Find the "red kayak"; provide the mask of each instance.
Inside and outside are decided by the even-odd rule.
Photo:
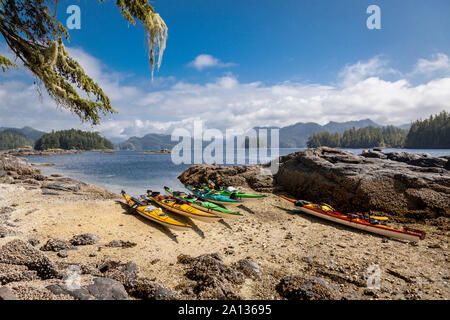
[[[406,227],[402,230],[390,227],[386,225],[388,219],[383,217],[377,217],[373,216],[369,217],[369,221],[361,214],[343,214],[336,211],[330,206],[326,204],[320,204],[322,205],[315,204],[305,201],[298,201],[281,195],[280,197],[299,206],[299,210],[294,210],[294,212],[302,212],[344,225],[362,230],[389,237],[411,241],[423,240],[427,234],[423,231]]]

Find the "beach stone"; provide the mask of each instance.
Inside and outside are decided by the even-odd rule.
[[[86,289],[81,287],[79,288],[70,288],[64,285],[58,284],[54,284],[46,287],[47,290],[58,296],[63,295],[69,295],[74,298],[78,300],[95,300],[95,297],[91,295],[89,291]]]
[[[34,247],[38,246],[40,244],[40,240],[39,240],[35,238],[30,238],[29,240],[28,238],[28,243]]]
[[[185,274],[186,278],[196,282],[194,286],[193,290],[197,295],[199,299],[242,299],[238,293],[240,285],[242,285],[245,279],[243,274],[229,266],[225,265],[222,261],[217,258],[221,257],[217,255],[206,254],[195,258],[187,259],[189,267]]]
[[[289,300],[329,300],[333,299],[333,294],[330,290],[325,280],[321,278],[317,277],[309,276],[285,276],[276,287],[277,292],[283,297]]]
[[[114,240],[110,242],[105,246],[109,247],[113,247],[118,248],[118,247],[125,248],[131,248],[136,246],[137,244],[132,242],[119,240]]]
[[[94,278],[94,283],[87,286],[88,292],[99,300],[128,300],[128,295],[123,285],[119,282],[115,280],[107,278]]]
[[[18,300],[18,299],[12,291],[6,287],[0,287],[0,300],[4,300],[2,301],[9,300]]]
[[[22,240],[14,240],[7,243],[0,248],[0,263],[20,265],[25,265],[28,269],[36,271],[39,277],[43,279],[51,279],[61,277],[54,263],[43,253]]]
[[[75,248],[67,241],[59,239],[49,239],[46,243],[46,244],[39,249],[42,251],[49,251],[58,252],[64,250],[70,250]]]
[[[175,292],[157,283],[146,278],[138,278],[127,282],[126,289],[129,295],[139,299],[150,300],[175,300],[179,297]]]
[[[237,268],[247,276],[254,276],[259,277],[260,272],[260,268],[259,265],[251,260],[247,259],[242,259],[237,262]]]
[[[29,270],[26,266],[22,265],[16,265],[0,263],[0,285],[4,285],[10,283],[10,282],[27,281],[38,279],[37,272]]]
[[[61,250],[63,251],[59,251],[57,254],[58,257],[63,258],[67,258],[68,256],[68,254],[66,250]]]
[[[100,237],[96,236],[98,235],[88,234],[81,234],[79,235],[75,235],[70,241],[71,244],[75,246],[81,246],[92,245],[97,243],[100,241]]]

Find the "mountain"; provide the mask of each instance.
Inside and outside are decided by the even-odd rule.
[[[365,120],[342,122],[344,123],[336,122],[330,122],[326,125],[322,126],[316,123],[311,122],[307,123],[298,123],[290,126],[284,127],[280,129],[280,148],[292,148],[305,147],[309,137],[313,134],[320,132],[327,131],[331,133],[342,133],[345,131],[354,127],[358,129],[372,126],[376,128],[382,127],[376,123],[369,119],[363,119]]]
[[[116,147],[121,150],[145,150],[158,151],[164,149],[172,149],[179,142],[171,142],[171,135],[155,134],[148,134],[142,138],[136,137],[132,137],[125,141],[120,143],[116,144]]]
[[[28,139],[34,142],[39,139],[42,135],[46,134],[46,132],[40,131],[30,127],[25,127],[21,129],[17,128],[10,128],[0,127],[0,132],[8,131],[9,132],[14,132],[24,136]]]
[[[280,148],[292,148],[305,147],[308,139],[312,134],[324,131],[328,131],[331,133],[342,133],[346,130],[353,128],[362,128],[371,126],[375,128],[382,127],[368,118],[364,120],[343,122],[344,123],[334,122],[330,122],[323,126],[313,122],[305,123],[299,123],[289,126],[280,128]],[[155,151],[163,149],[171,149],[179,142],[171,142],[171,135],[155,134],[149,134],[141,138],[137,137],[132,137],[126,141],[116,144],[116,148],[123,150],[151,150]],[[268,129],[268,146],[272,146],[270,139],[270,129],[279,129],[278,127],[255,127],[254,129],[257,133],[262,129]],[[246,144],[248,144],[248,139],[246,139]]]

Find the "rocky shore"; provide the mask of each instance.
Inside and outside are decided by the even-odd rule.
[[[120,197],[101,188],[58,175],[47,177],[40,170],[21,159],[10,155],[0,155],[0,299],[86,300],[99,299],[294,299],[314,300],[321,299],[450,299],[448,284],[449,278],[448,223],[432,223],[447,218],[448,211],[441,211],[440,202],[448,187],[445,165],[424,172],[424,167],[397,161],[416,174],[428,174],[434,185],[428,189],[435,193],[429,208],[422,208],[425,219],[418,219],[412,214],[408,221],[409,226],[425,230],[428,238],[418,244],[392,240],[329,223],[316,218],[290,213],[292,205],[269,192],[286,192],[296,196],[306,192],[301,185],[288,183],[289,170],[302,165],[311,167],[326,158],[328,169],[316,169],[318,178],[337,184],[338,170],[332,167],[336,164],[341,168],[354,165],[355,159],[373,166],[384,159],[354,156],[341,166],[335,157],[345,159],[346,155],[322,148],[302,154],[295,154],[282,158],[280,172],[275,177],[259,176],[258,167],[221,167],[207,166],[193,167],[182,175],[181,181],[193,181],[210,178],[223,183],[261,190],[269,196],[260,200],[246,202],[237,209],[245,215],[241,218],[212,223],[204,223],[173,215],[175,219],[194,225],[193,230],[179,232],[171,231],[131,213]],[[373,168],[361,175],[376,174]]]
[[[69,154],[80,154],[83,152],[79,150],[74,150],[54,149],[50,149],[42,151],[37,150],[30,148],[19,148],[21,149],[8,150],[4,151],[0,151],[0,155],[8,155],[21,157],[28,156],[46,156],[50,155]]]

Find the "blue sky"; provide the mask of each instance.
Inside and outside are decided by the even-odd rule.
[[[89,73],[103,86],[112,99],[120,113],[104,120],[102,126],[93,128],[109,136],[124,137],[152,132],[170,132],[174,127],[187,126],[195,119],[202,120],[212,127],[227,128],[246,128],[258,125],[287,125],[301,121],[315,121],[321,123],[369,118],[384,124],[401,124],[449,108],[448,100],[450,42],[448,35],[450,28],[450,4],[449,0],[417,1],[344,0],[338,1],[308,0],[213,0],[156,0],[151,2],[169,27],[169,38],[161,69],[155,76],[155,82],[151,82],[145,42],[145,34],[142,26],[128,26],[112,0],[102,4],[92,0],[64,1],[60,4],[59,17],[62,22],[68,17],[64,10],[71,4],[80,5],[82,15],[82,29],[70,31],[71,39],[67,45]],[[76,118],[64,111],[44,123],[35,120],[54,107],[51,101],[33,102],[33,89],[20,103],[29,105],[23,115],[33,114],[28,123],[45,129],[81,126]],[[15,72],[8,75],[0,74],[0,80],[8,90],[8,95],[0,105],[2,112],[12,108],[19,98],[12,98],[13,89],[22,92],[33,80],[29,76]],[[366,26],[367,6],[377,4],[381,9],[382,30],[369,30]],[[17,125],[15,119],[1,116],[0,126]],[[195,63],[196,59],[208,63],[203,69]],[[8,51],[0,44],[0,53]]]

